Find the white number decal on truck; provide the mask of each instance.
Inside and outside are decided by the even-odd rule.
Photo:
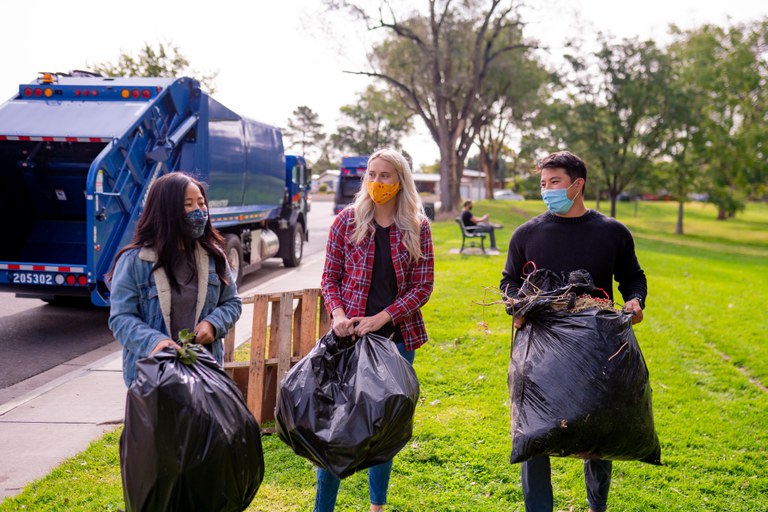
[[[30,284],[53,285],[53,277],[49,274],[25,273],[11,273],[11,282],[14,284]]]

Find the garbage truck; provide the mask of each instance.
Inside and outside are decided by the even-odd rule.
[[[20,85],[17,93],[0,106],[0,224],[4,236],[0,249],[0,291],[54,302],[72,297],[87,297],[95,305],[108,306],[110,293],[105,278],[119,249],[130,242],[150,186],[159,176],[176,171],[189,172],[206,184],[211,222],[225,236],[227,256],[238,280],[247,272],[258,269],[267,258],[278,257],[290,268],[300,264],[308,232],[306,224],[310,173],[303,158],[284,154],[281,129],[240,116],[202,90],[198,81],[191,78],[122,78],[43,73],[36,79]]]

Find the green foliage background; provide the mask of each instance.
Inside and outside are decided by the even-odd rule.
[[[650,280],[645,320],[634,328],[651,373],[656,425],[662,444],[662,467],[633,462],[615,462],[609,509],[619,511],[768,511],[768,476],[766,472],[768,437],[768,321],[763,310],[768,300],[768,204],[750,204],[744,214],[725,222],[714,221],[716,211],[712,205],[690,204],[686,211],[686,236],[673,235],[677,205],[670,203],[639,203],[619,203],[619,218],[634,232],[639,258]],[[449,252],[460,245],[461,237],[454,222],[433,223],[436,258],[435,292],[424,310],[431,341],[418,351],[415,364],[423,390],[412,441],[396,458],[391,484],[389,511],[523,511],[519,466],[509,465],[509,409],[506,375],[510,346],[510,319],[499,305],[483,305],[495,297],[490,288],[497,286],[505,256],[457,255]],[[0,510],[71,511],[116,510],[123,507],[117,451],[118,431],[93,443],[89,450],[68,461],[45,478],[28,486],[23,493],[0,504]],[[311,465],[291,452],[276,436],[263,437],[267,474],[249,512],[310,510],[314,494],[314,473]],[[556,510],[587,511],[581,463],[578,459],[552,459]],[[476,212],[490,212],[493,220],[505,224],[499,239],[508,237],[516,225],[541,211],[540,201],[522,202],[477,202]],[[368,510],[366,474],[362,472],[342,481],[337,511]]]

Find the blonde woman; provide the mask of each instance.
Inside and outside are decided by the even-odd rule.
[[[401,154],[391,149],[382,149],[370,156],[362,184],[353,204],[342,211],[331,226],[322,281],[322,294],[333,321],[332,330],[340,337],[373,333],[392,338],[404,358],[413,364],[416,349],[428,340],[420,308],[428,301],[433,288],[434,264],[431,231],[408,164]],[[392,465],[391,461],[369,468],[370,511],[381,511],[386,503],[387,491]],[[315,512],[330,512],[334,509],[340,481],[324,469],[318,468]]]

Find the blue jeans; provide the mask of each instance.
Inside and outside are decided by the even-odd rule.
[[[548,456],[541,455],[528,460],[522,463],[522,487],[526,509],[526,512],[553,512],[553,494],[551,482],[551,471],[550,460]],[[587,501],[590,508],[598,512],[606,511],[609,490],[611,479],[612,461],[606,460],[584,460],[584,471],[587,494]]]
[[[317,485],[315,502],[313,512],[332,512],[334,509],[340,484],[340,480],[324,469],[317,468]],[[369,493],[370,503],[374,505],[385,505],[387,501],[387,493],[393,461],[391,460],[384,463],[370,467],[368,471]],[[396,343],[398,351],[412,365],[415,357],[415,351],[406,351],[404,343]]]
[[[497,249],[496,245],[495,232],[495,228],[487,223],[480,223],[476,225],[474,231],[479,232],[485,232],[489,234],[490,242],[490,249]]]

